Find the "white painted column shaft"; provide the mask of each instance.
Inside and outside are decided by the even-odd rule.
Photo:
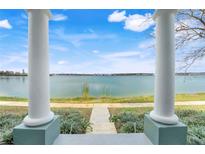
[[[28,63],[29,67],[28,70],[29,70],[28,74],[29,82],[29,104],[28,115],[23,121],[25,125],[32,126],[36,126],[41,125],[47,123],[52,120],[54,115],[50,110],[50,105],[49,100],[50,102],[49,89],[49,66],[48,43],[48,21],[50,17],[50,15],[49,10],[28,10],[28,16],[29,24],[28,22],[29,30],[28,28],[29,50],[29,59]]]
[[[178,122],[178,118],[175,114],[174,112],[175,84],[175,47],[174,30],[174,26],[175,14],[176,10],[157,10],[156,15],[155,13],[156,27],[156,60],[155,81],[155,92],[154,109],[150,114],[151,118],[156,121],[159,122],[166,124],[175,124]]]

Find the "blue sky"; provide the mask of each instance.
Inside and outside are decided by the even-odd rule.
[[[154,22],[149,18],[154,14],[154,10],[51,10],[53,18],[49,23],[49,41],[50,47],[49,51],[50,59],[50,73],[119,73],[154,72],[155,56],[154,41],[152,36],[155,26]],[[27,37],[28,25],[27,20],[27,13],[23,10],[0,10],[0,60],[0,70],[9,70],[20,71],[24,68],[27,72],[27,55],[28,57]],[[200,62],[192,67],[189,71],[205,71],[204,62]],[[146,19],[150,20],[145,24],[141,24]],[[176,70],[181,66],[177,63]],[[179,53],[176,59],[180,59]]]

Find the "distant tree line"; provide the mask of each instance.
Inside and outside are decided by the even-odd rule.
[[[61,73],[57,74],[50,74],[50,76],[57,76],[55,75],[62,76],[128,76],[126,75],[132,76],[130,75],[137,76],[135,75],[142,76],[153,76],[153,73],[92,73],[94,74],[90,73],[91,74],[85,73]]]
[[[4,71],[0,71],[0,76],[26,76],[27,74],[27,72],[26,74],[24,70],[21,71],[23,72],[11,71],[6,70]]]

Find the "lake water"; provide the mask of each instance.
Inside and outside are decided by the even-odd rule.
[[[82,95],[82,87],[86,82],[89,86],[90,95],[95,96],[113,96],[118,97],[129,96],[150,95],[154,95],[154,76],[138,76],[129,75],[125,76],[50,76],[50,91],[51,97],[74,97]],[[6,96],[27,97],[28,95],[28,77],[18,76],[12,76],[8,77],[4,76],[0,76],[0,96]],[[176,76],[176,93],[190,93],[205,92],[205,75],[199,75],[197,76]]]

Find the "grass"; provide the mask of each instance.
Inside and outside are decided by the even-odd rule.
[[[57,103],[93,103],[137,103],[152,102],[154,101],[154,97],[152,96],[144,96],[126,97],[105,97],[107,96],[101,97],[95,97],[89,96],[89,90],[87,86],[85,84],[84,89],[85,89],[83,92],[82,97],[66,98],[51,98],[51,102],[54,103],[54,102]],[[205,101],[205,93],[196,93],[192,94],[177,94],[175,100],[178,101]],[[6,97],[0,96],[0,101],[11,101],[24,102],[28,102],[28,99],[24,98],[12,97]]]
[[[77,108],[73,109],[69,108],[52,108],[56,115],[60,115],[60,127],[61,133],[66,134],[80,134],[85,133],[87,129],[91,129],[89,121],[91,110],[90,108]],[[12,132],[13,127],[14,127],[22,122],[23,118],[26,116],[27,112],[27,108],[25,107],[14,107],[2,106],[0,109],[0,144],[11,144],[13,143]]]
[[[23,102],[28,102],[28,99],[26,98],[14,97],[0,96],[0,101],[10,101]]]
[[[188,130],[187,143],[190,144],[205,144],[205,106],[177,106],[176,109],[176,113],[182,122],[186,124],[188,126]],[[114,122],[118,133],[138,133],[143,132],[143,122],[144,114],[149,112],[153,109],[150,107],[146,107],[142,108],[110,108],[109,110],[111,114],[110,120]]]
[[[82,98],[85,99],[89,98],[90,97],[89,92],[90,94],[89,89],[89,85],[86,83],[84,83],[82,89]]]

